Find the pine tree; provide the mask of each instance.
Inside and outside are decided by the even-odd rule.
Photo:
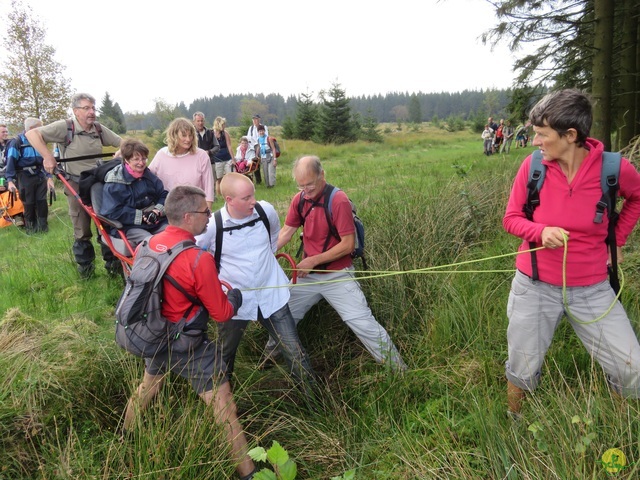
[[[303,140],[311,140],[314,135],[318,119],[318,109],[314,104],[310,93],[301,94],[297,102],[297,106],[295,124],[295,138]]]
[[[378,123],[376,119],[372,109],[369,109],[364,119],[362,127],[361,136],[362,139],[369,142],[382,143],[383,141],[383,137],[377,129],[378,127]]]
[[[417,95],[413,93],[410,98],[409,109],[409,121],[412,123],[418,124],[422,123],[422,114],[420,102]]]
[[[320,108],[317,135],[320,142],[325,144],[329,143],[342,144],[356,141],[358,136],[358,130],[353,118],[349,101],[344,91],[339,84],[334,83],[329,91],[320,93],[320,97],[322,101]]]
[[[0,116],[13,125],[21,125],[26,117],[33,116],[38,117],[46,123],[66,117],[71,95],[70,82],[63,75],[64,67],[54,60],[55,49],[45,43],[45,30],[36,18],[33,18],[20,2],[14,1],[11,5],[11,10],[7,17],[8,21],[4,29],[6,33],[4,46],[7,53],[0,77]]]
[[[106,92],[102,102],[102,106],[100,109],[99,121],[114,132],[120,134],[125,134],[127,130],[123,113],[118,103],[113,103],[108,92]]]

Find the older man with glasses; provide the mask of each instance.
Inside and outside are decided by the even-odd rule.
[[[25,134],[28,141],[43,158],[43,164],[46,172],[53,173],[57,165],[57,160],[48,148],[46,143],[57,143],[62,161],[80,156],[95,155],[95,158],[65,163],[65,168],[70,186],[78,193],[80,175],[84,171],[95,168],[102,155],[102,146],[120,147],[121,137],[96,121],[95,98],[87,93],[77,93],[72,98],[71,106],[74,116],[68,120],[60,120],[44,126],[30,130]],[[69,209],[69,214],[73,223],[74,233],[73,251],[79,274],[84,280],[93,276],[95,253],[92,242],[91,219],[73,194],[65,188]],[[108,274],[119,275],[121,271],[120,262],[107,247],[101,244],[103,258]]]
[[[389,364],[393,371],[403,371],[407,368],[389,335],[373,316],[358,282],[355,278],[351,254],[355,243],[355,227],[350,202],[345,193],[339,190],[334,194],[331,217],[339,238],[332,234],[324,206],[333,187],[327,184],[320,160],[317,156],[305,156],[295,161],[293,169],[293,176],[300,191],[292,200],[283,227],[280,231],[277,244],[278,250],[288,243],[303,224],[303,258],[298,264],[298,286],[291,290],[289,307],[297,325],[311,308],[323,298],[334,307],[342,319],[357,336],[377,362]],[[270,339],[264,354],[266,362],[273,362],[277,349],[274,341]]]

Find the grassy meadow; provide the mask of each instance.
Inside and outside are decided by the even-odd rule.
[[[519,479],[638,478],[640,469],[640,404],[611,396],[599,366],[593,363],[566,321],[560,325],[550,350],[539,390],[528,396],[519,423],[506,418],[504,363],[507,355],[505,310],[518,240],[504,233],[501,222],[513,176],[529,148],[485,158],[478,133],[442,131],[425,124],[419,129],[388,127],[384,143],[329,146],[279,139],[284,154],[279,158],[276,188],[257,187],[256,198],[272,202],[283,220],[291,197],[297,190],[291,175],[291,163],[300,154],[318,154],[323,161],[327,180],[348,192],[366,226],[368,274],[376,277],[361,282],[376,318],[387,328],[410,368],[400,377],[374,361],[327,303],[317,305],[299,326],[301,338],[328,389],[325,411],[309,411],[281,370],[257,371],[256,367],[267,334],[256,324],[247,330],[236,364],[235,396],[251,448],[279,442],[298,466],[298,479],[330,479],[354,468],[358,479]],[[108,277],[100,261],[93,280],[80,281],[71,255],[72,229],[62,192],[50,210],[50,233],[28,237],[15,227],[0,229],[0,479],[236,479],[222,439],[207,410],[183,380],[173,377],[129,436],[120,438],[124,402],[142,378],[143,363],[119,349],[113,339],[114,307],[123,287],[121,280]],[[636,327],[640,318],[639,242],[635,232],[625,250],[623,303]],[[627,455],[627,469],[607,473],[600,459],[606,450],[616,447]],[[437,266],[441,269],[419,273],[414,270]],[[294,241],[287,250],[295,255],[298,245]]]

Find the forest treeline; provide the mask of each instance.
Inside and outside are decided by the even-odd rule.
[[[446,119],[454,116],[466,120],[492,115],[496,117],[506,116],[507,107],[510,103],[511,90],[496,90],[465,90],[461,92],[421,93],[391,93],[368,96],[348,97],[352,112],[364,118],[371,117],[380,123],[386,123],[416,121],[430,121],[434,119]],[[279,94],[234,94],[199,98],[187,105],[183,101],[173,107],[174,112],[191,119],[192,114],[197,111],[204,112],[209,125],[217,115],[225,117],[229,126],[245,125],[253,114],[259,113],[266,125],[281,125],[287,120],[295,117],[301,97],[290,96],[286,98]],[[127,129],[136,130],[144,130],[150,127],[163,128],[163,115],[166,110],[167,105],[158,105],[154,112],[128,112],[124,114]]]

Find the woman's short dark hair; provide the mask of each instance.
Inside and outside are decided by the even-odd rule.
[[[530,113],[529,117],[532,125],[539,127],[548,126],[557,132],[561,136],[565,135],[570,128],[576,129],[577,135],[577,146],[583,146],[589,134],[592,123],[592,106],[590,100],[586,94],[576,89],[564,89],[547,94],[534,106]]]
[[[125,138],[121,143],[120,148],[120,152],[122,156],[125,160],[130,160],[136,152],[140,153],[143,158],[147,158],[149,154],[149,150],[147,146],[141,141],[137,139],[133,138]]]

